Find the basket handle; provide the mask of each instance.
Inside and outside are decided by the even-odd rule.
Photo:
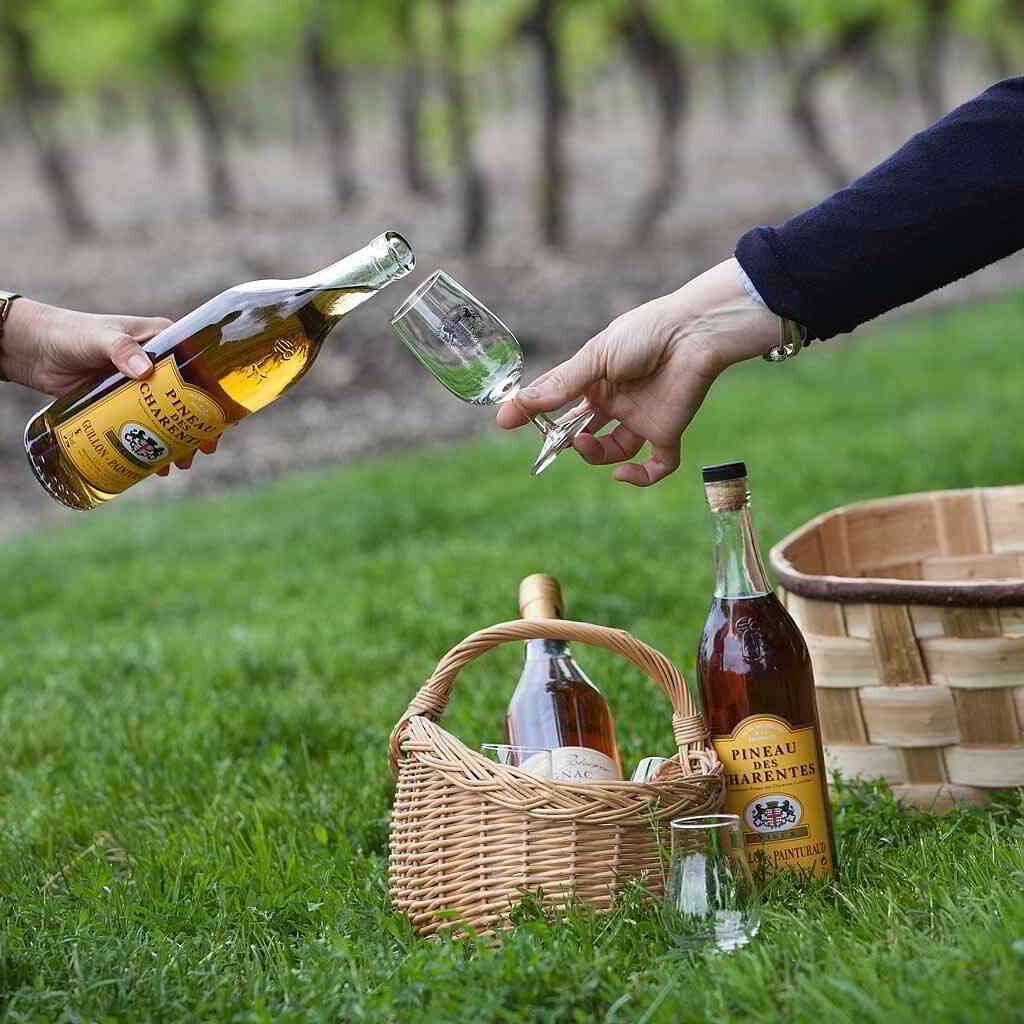
[[[394,728],[390,738],[391,767],[396,773],[400,752],[401,735],[405,721],[412,716],[424,716],[437,723],[444,713],[456,678],[462,668],[486,652],[504,643],[534,639],[577,641],[618,653],[637,667],[659,686],[671,703],[673,732],[680,755],[680,768],[685,776],[695,774],[690,759],[708,749],[707,732],[703,717],[694,705],[681,673],[665,656],[625,631],[587,623],[558,619],[530,619],[505,622],[473,633],[454,647],[441,659],[430,678],[421,687]]]

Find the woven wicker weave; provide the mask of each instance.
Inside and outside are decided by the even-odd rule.
[[[804,632],[814,665],[821,724],[829,761],[847,776],[884,777],[903,800],[943,810],[956,800],[985,801],[992,789],[1024,784],[1024,486],[911,494],[838,508],[804,525],[773,548],[769,558],[785,592],[787,606]]]
[[[670,818],[717,811],[723,798],[722,771],[680,674],[664,656],[624,632],[588,624],[554,619],[508,622],[473,634],[450,651],[419,691],[391,735],[391,758],[399,781],[391,828],[391,891],[394,902],[425,936],[447,927],[471,926],[483,933],[502,926],[522,891],[543,891],[545,903],[559,905],[573,898],[608,909],[620,884],[643,877],[656,892],[662,884],[659,846]],[[620,653],[662,687],[673,707],[673,733],[680,753],[654,783],[615,782],[572,784],[536,778],[516,768],[495,763],[470,749],[438,725],[459,670],[496,645],[535,638],[579,641]]]

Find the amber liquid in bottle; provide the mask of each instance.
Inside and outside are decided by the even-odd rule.
[[[556,780],[569,782],[591,782],[621,779],[622,775],[613,719],[606,699],[578,665],[567,641],[536,639],[527,641],[523,671],[507,710],[505,725],[506,739],[511,744],[552,749],[552,773]],[[523,618],[563,618],[564,612],[560,587],[553,577],[537,574],[524,578],[520,586],[520,611]]]
[[[726,774],[726,811],[740,816],[751,862],[765,874],[789,868],[817,877],[834,877],[836,864],[826,775],[815,700],[813,674],[807,647],[796,624],[768,585],[751,525],[745,467],[741,462],[705,468],[705,487],[711,511],[714,536],[715,590],[698,653],[698,672],[707,723]]]
[[[144,346],[156,366],[153,374],[141,383],[116,372],[56,400],[31,419],[25,431],[25,449],[36,478],[53,497],[74,509],[92,509],[221,433],[228,426],[271,403],[302,378],[315,359],[328,332],[344,316],[389,283],[409,273],[415,261],[409,244],[398,234],[389,231],[345,259],[305,278],[251,282],[230,288],[171,325]]]

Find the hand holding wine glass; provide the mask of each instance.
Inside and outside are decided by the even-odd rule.
[[[712,268],[669,295],[652,300],[616,318],[569,359],[538,378],[498,411],[497,422],[507,430],[523,425],[531,415],[559,408],[576,398],[582,400],[569,416],[587,407],[597,413],[585,429],[576,435],[574,445],[586,461],[596,465],[628,462],[614,471],[615,479],[645,487],[672,473],[680,465],[681,437],[717,376],[732,363],[763,354],[779,342],[779,318],[745,292],[734,258]],[[652,446],[651,456],[641,463],[628,463],[648,441]],[[597,437],[596,431],[617,420],[614,430]]]
[[[462,286],[443,271],[436,271],[399,306],[391,321],[394,331],[419,360],[453,395],[472,405],[502,404],[511,401],[518,391],[523,369],[523,355],[517,340],[507,325]],[[559,452],[572,445],[573,439],[593,418],[593,411],[583,406],[566,419],[555,422],[540,414],[524,414],[522,422],[533,422],[545,437],[542,447],[532,471],[538,475],[551,464]]]

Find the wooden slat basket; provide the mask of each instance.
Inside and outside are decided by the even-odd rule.
[[[828,760],[847,776],[884,777],[902,799],[920,806],[946,810],[956,800],[986,801],[994,788],[1024,786],[1024,485],[911,494],[841,507],[822,515],[790,534],[771,550],[770,560],[789,609],[805,634],[814,666],[821,726]]]
[[[507,926],[509,913],[524,891],[542,891],[545,903],[559,906],[573,899],[608,909],[623,883],[640,877],[656,892],[662,887],[661,847],[671,818],[718,811],[723,799],[723,772],[680,673],[663,655],[624,632],[590,624],[554,619],[513,621],[474,633],[452,649],[422,686],[391,734],[391,757],[398,784],[391,826],[390,881],[393,902],[425,936],[450,928],[457,933],[471,927],[482,933]],[[664,691],[672,705],[672,729],[679,752],[654,782],[564,783],[537,777],[487,759],[438,726],[459,670],[498,644],[535,638],[577,641],[612,650],[636,665]]]

